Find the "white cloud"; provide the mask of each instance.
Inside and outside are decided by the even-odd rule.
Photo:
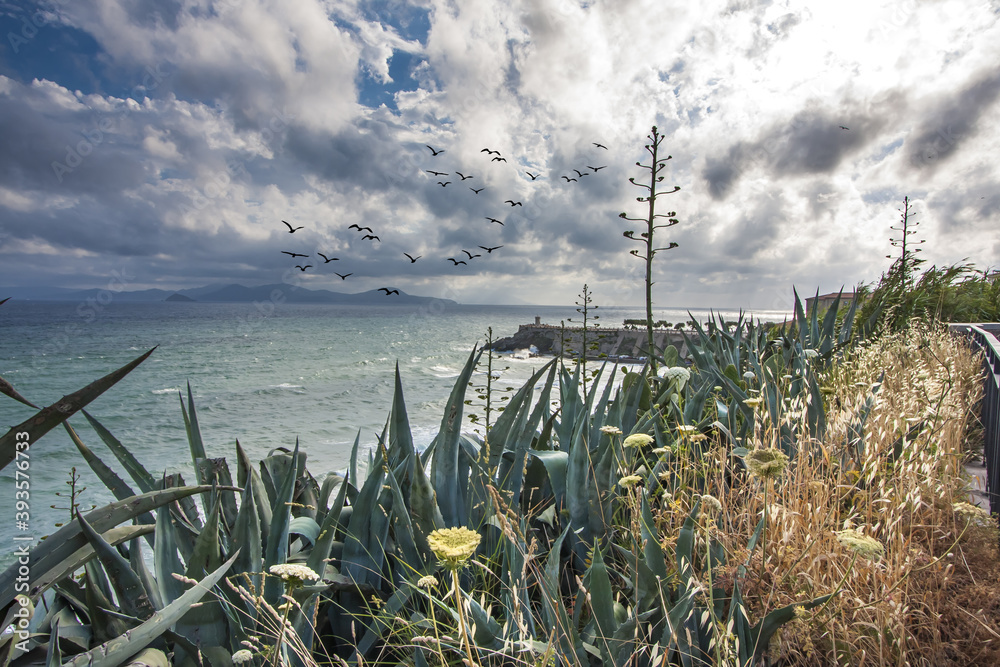
[[[820,4],[786,0],[763,5],[712,0],[681,10],[653,0],[581,3],[566,1],[388,4],[377,11],[362,2],[247,0],[238,4],[187,0],[172,14],[156,4],[93,0],[64,6],[61,20],[94,36],[121,95],[75,92],[55,80],[20,83],[0,74],[0,132],[14,140],[0,164],[0,208],[5,228],[22,246],[152,257],[149,282],[214,280],[229,269],[231,280],[272,283],[288,268],[278,250],[290,242],[337,254],[339,271],[356,270],[350,286],[329,272],[308,276],[309,286],[348,289],[374,288],[390,280],[411,292],[452,293],[467,301],[572,302],[586,280],[608,304],[641,302],[640,263],[629,256],[619,211],[642,214],[630,176],[642,182],[645,137],[654,122],[667,136],[662,149],[674,156],[662,185],[683,189],[661,200],[660,211],[676,210],[682,223],[659,236],[682,244],[657,260],[658,304],[781,307],[794,284],[807,293],[874,279],[887,265],[887,236],[907,193],[919,211],[927,260],[997,265],[1000,245],[996,113],[1000,89],[994,66],[1000,54],[997,16],[977,2]],[[79,166],[58,180],[50,167],[105,120],[112,123]],[[406,84],[395,96],[396,110],[360,106],[360,87]],[[444,259],[480,245],[505,247],[471,268],[453,267]],[[413,54],[412,81],[391,81],[389,64],[397,52]],[[381,243],[364,242],[347,227],[354,222],[377,230]],[[28,210],[53,216],[45,229],[24,226]],[[283,231],[282,218],[308,227],[292,239]],[[430,29],[425,38],[415,26],[425,5]],[[507,162],[494,162],[481,148],[500,149]],[[425,255],[412,266],[402,252]],[[607,167],[581,178],[588,165]],[[426,144],[446,152],[432,158]]]

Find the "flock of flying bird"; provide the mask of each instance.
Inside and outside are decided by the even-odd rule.
[[[597,173],[608,165],[596,166],[585,165],[592,171],[582,172],[576,169],[571,169],[578,177],[560,176],[568,183],[577,182],[584,177]],[[482,257],[482,253],[475,253],[462,249],[467,256],[464,260],[449,256],[445,261],[451,261],[453,266],[468,265],[469,261]],[[347,228],[356,230],[360,233],[367,232],[361,239],[381,242],[380,237],[369,227],[363,227],[357,224],[352,224]],[[444,188],[454,183],[460,183],[475,177],[455,170],[453,174],[461,180],[436,181],[438,185]],[[492,157],[491,162],[508,162],[497,149],[483,148],[480,152]],[[451,172],[445,172],[428,169],[424,171],[435,177],[443,177],[452,176]],[[488,255],[504,246],[478,245]],[[288,255],[294,259],[298,257],[309,258],[311,255],[282,250],[281,253]],[[445,152],[444,148],[439,150],[428,145],[426,146],[431,152],[431,156],[435,158]],[[315,253],[324,260],[324,265],[340,259],[336,257],[329,257],[322,253]],[[382,291],[388,296],[393,294],[400,295],[399,290],[382,287],[376,291]],[[293,234],[305,226],[294,227],[286,221],[281,220],[288,228],[288,233]],[[403,254],[411,264],[422,258],[405,252]],[[523,202],[507,199],[504,203],[514,207],[523,206]],[[488,221],[503,226],[505,222],[495,217],[485,216]],[[310,268],[314,268],[312,264],[297,264],[294,266],[303,272]],[[470,186],[469,189],[478,196],[486,187],[475,188]],[[540,175],[525,171],[531,181],[535,181]],[[344,280],[354,273],[333,273]],[[593,145],[600,149],[609,150],[604,145],[594,142]]]

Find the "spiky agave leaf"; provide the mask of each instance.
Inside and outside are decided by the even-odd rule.
[[[235,555],[200,582],[194,585],[179,598],[131,631],[85,653],[76,656],[63,667],[116,667],[129,657],[141,650],[171,627],[222,578],[235,560]]]
[[[193,486],[168,489],[140,495],[124,501],[117,501],[96,509],[84,515],[88,523],[99,533],[103,533],[122,523],[180,498],[205,491],[208,487]],[[51,570],[59,569],[65,560],[73,555],[88,543],[78,523],[72,521],[31,550],[29,557],[31,576],[29,595],[33,597],[38,594],[35,584]],[[14,599],[15,585],[19,566],[17,562],[0,575],[0,609],[6,609]]]
[[[29,442],[33,448],[41,437],[60,424],[113,386],[147,358],[156,349],[155,347],[122,367],[95,381],[76,392],[65,396],[55,403],[41,410],[32,417],[13,428],[0,438],[0,470],[16,458],[18,451],[23,451],[23,442]]]

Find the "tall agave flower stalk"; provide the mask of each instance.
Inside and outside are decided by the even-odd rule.
[[[645,244],[644,254],[634,248],[629,253],[645,261],[645,293],[647,341],[651,370],[655,375],[656,367],[653,329],[654,325],[652,310],[652,262],[657,252],[678,247],[678,243],[670,242],[666,247],[654,247],[654,231],[678,224],[676,213],[672,211],[666,214],[655,214],[656,199],[661,194],[671,194],[680,190],[680,186],[674,186],[672,191],[657,193],[657,186],[664,178],[660,173],[672,156],[659,158],[660,145],[665,137],[659,133],[655,124],[647,137],[650,141],[644,147],[652,158],[649,166],[637,161],[636,165],[649,171],[649,184],[637,183],[634,178],[629,178],[629,182],[647,191],[646,197],[637,197],[637,202],[649,204],[646,218],[630,218],[625,211],[618,216],[628,221],[646,222],[646,231],[641,233],[639,238],[634,238],[635,230],[626,230],[622,235],[631,240]],[[667,219],[666,224],[656,224],[659,219]]]

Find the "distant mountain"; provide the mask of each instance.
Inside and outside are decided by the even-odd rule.
[[[325,290],[311,290],[303,287],[281,283],[249,287],[239,284],[215,285],[172,291],[158,289],[112,292],[114,302],[163,302],[192,301],[214,303],[245,303],[271,301],[278,303],[299,303],[369,305],[411,305],[432,302],[441,302],[452,305],[458,305],[451,300],[411,295],[399,289],[399,294],[387,295],[377,290],[358,293],[344,293]],[[20,288],[0,288],[0,299],[9,296],[16,300],[77,301],[106,297],[105,290],[96,289],[80,290],[46,287]]]

